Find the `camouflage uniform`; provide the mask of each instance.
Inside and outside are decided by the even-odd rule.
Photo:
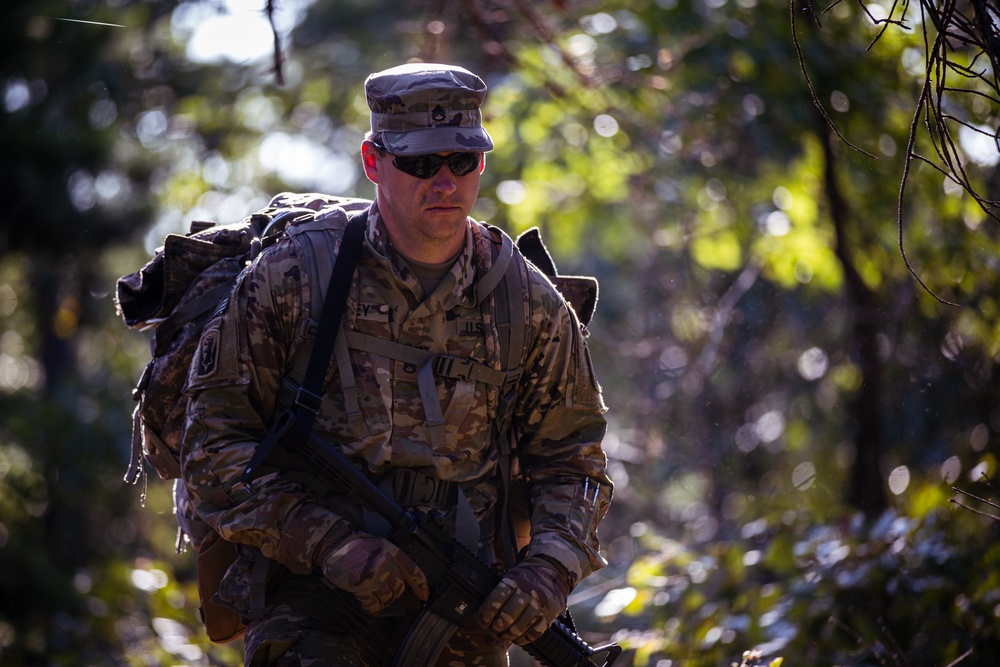
[[[242,561],[228,571],[220,596],[250,619],[245,648],[249,664],[378,664],[418,607],[412,594],[385,617],[364,616],[354,597],[325,585],[314,568],[315,558],[352,531],[367,529],[361,509],[344,497],[319,497],[304,485],[275,475],[258,479],[249,490],[239,480],[268,425],[286,405],[281,383],[297,354],[308,354],[309,307],[313,286],[294,239],[285,238],[265,251],[241,278],[226,307],[207,329],[188,378],[190,401],[182,468],[191,508],[225,539],[238,543],[249,560],[261,555],[271,562],[265,608],[253,610],[251,568]],[[444,420],[442,437],[431,434],[418,384],[418,368],[365,349],[356,341],[367,336],[468,359],[499,370],[499,333],[491,320],[493,310],[475,302],[476,282],[492,265],[496,233],[469,218],[464,249],[434,292],[427,295],[403,258],[392,249],[376,203],[369,209],[365,246],[352,282],[341,336],[348,344],[350,373],[342,372],[343,357],[333,364],[315,430],[378,478],[404,468],[458,484],[483,527],[479,555],[500,567],[490,530],[497,493],[495,475],[497,456],[492,429],[500,389],[477,381],[440,377],[434,380]],[[561,565],[572,585],[605,564],[598,551],[597,526],[606,511],[612,489],[600,443],[605,430],[604,406],[581,328],[573,311],[541,273],[529,265],[527,290],[528,326],[517,398],[511,422],[532,502],[530,555],[541,555]],[[438,664],[496,664],[506,650],[484,631],[458,634]],[[298,205],[323,210],[324,198],[310,195],[281,195],[272,206]],[[319,221],[342,226],[343,216],[319,215]],[[285,663],[274,660],[285,649]]]

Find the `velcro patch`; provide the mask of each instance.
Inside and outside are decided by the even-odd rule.
[[[458,334],[461,336],[473,336],[482,337],[485,331],[483,322],[481,317],[475,317],[473,318],[460,318],[457,320],[458,328]]]
[[[381,303],[358,303],[357,312],[358,319],[368,321],[380,322],[385,323],[390,321],[391,317],[391,309],[387,304]]]

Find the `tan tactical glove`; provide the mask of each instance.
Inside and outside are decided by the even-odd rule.
[[[480,609],[478,621],[481,627],[491,629],[501,640],[521,645],[532,642],[539,638],[559,615],[565,611],[571,588],[567,577],[556,565],[541,557],[532,556],[519,563],[509,571],[486,599]]]
[[[379,613],[403,595],[408,587],[422,600],[426,601],[429,596],[429,587],[425,575],[407,554],[385,539],[356,532],[330,548],[317,559],[321,570],[328,583],[355,596],[366,613],[373,614]]]

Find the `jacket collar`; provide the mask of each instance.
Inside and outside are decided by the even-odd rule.
[[[475,285],[479,275],[484,275],[492,264],[492,256],[490,252],[488,234],[484,226],[473,219],[468,217],[465,243],[450,271],[444,278],[435,292],[433,301],[444,301],[440,304],[446,311],[458,305],[469,308],[477,308]],[[419,283],[403,257],[392,247],[385,224],[378,210],[378,203],[374,201],[369,211],[367,226],[367,243],[375,259],[397,279],[404,284],[415,294],[421,293]]]

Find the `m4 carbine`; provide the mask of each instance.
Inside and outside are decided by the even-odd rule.
[[[313,432],[304,444],[274,447],[259,465],[247,470],[246,480],[279,470],[292,477],[305,481],[322,493],[333,491],[355,497],[365,507],[381,515],[390,525],[387,539],[406,552],[422,570],[430,583],[431,595],[394,657],[395,667],[423,667],[433,664],[453,633],[467,622],[502,578],[455,538],[453,529],[442,515],[403,507],[385,493],[336,449]],[[548,667],[610,667],[623,650],[618,644],[611,643],[595,648],[588,645],[575,631],[567,614],[554,622],[539,639],[523,646],[529,655]],[[605,662],[598,662],[602,654]]]

